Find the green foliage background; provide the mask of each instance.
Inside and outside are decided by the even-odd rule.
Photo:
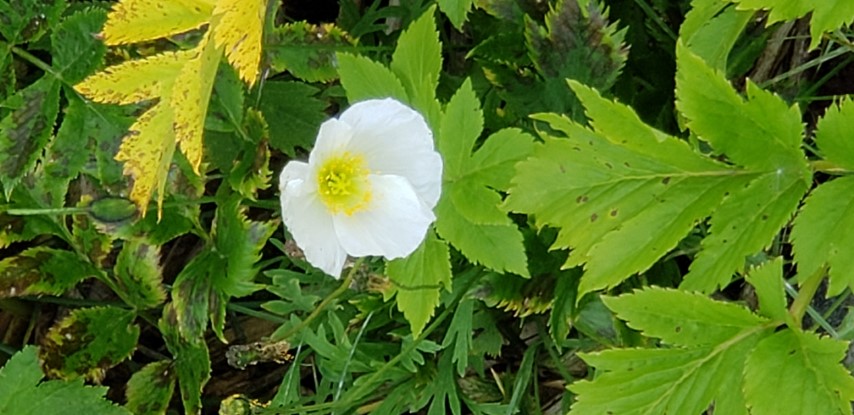
[[[267,1],[262,50],[262,78],[249,88],[227,62],[219,65],[204,124],[204,156],[199,175],[180,152],[160,168],[166,181],[161,213],[142,215],[129,197],[132,184],[115,157],[130,125],[154,103],[96,104],[72,88],[86,77],[117,63],[194,47],[202,28],[144,43],[106,47],[97,35],[108,19],[112,3],[56,0],[0,0],[0,334],[0,413],[201,413],[648,414],[851,414],[854,389],[849,352],[854,332],[851,291],[854,287],[854,159],[852,87],[844,82],[854,56],[852,3],[843,0],[812,3],[775,0],[553,0],[404,0],[397,3],[339,1],[336,14],[308,21],[293,18],[300,11]],[[287,160],[307,158],[320,123],[358,100],[393,96],[424,114],[445,163],[436,223],[411,256],[386,263],[378,258],[357,258],[339,283],[309,265],[281,225],[276,178]],[[141,7],[156,7],[157,0],[124,0]]]

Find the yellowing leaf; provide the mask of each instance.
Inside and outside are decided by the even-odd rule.
[[[241,78],[249,85],[253,85],[258,76],[261,51],[263,27],[267,1],[263,0],[219,0],[213,13],[217,19],[213,29],[215,42],[218,48],[223,48],[229,63],[238,70]]]
[[[221,53],[207,34],[193,51],[194,55],[181,69],[175,81],[170,102],[174,116],[174,123],[175,139],[193,168],[194,172],[198,174],[202,156],[202,134],[209,101]]]
[[[165,52],[145,59],[128,61],[108,68],[87,78],[74,87],[77,91],[94,101],[104,103],[129,104],[159,97],[163,92],[162,84],[167,83],[171,84],[178,72],[191,56],[193,51]]]
[[[176,34],[200,27],[209,21],[216,0],[124,0],[115,4],[101,33],[106,44],[114,45],[146,41]]]
[[[141,215],[145,215],[150,200],[155,187],[158,192],[158,212],[162,204],[166,180],[169,168],[175,148],[172,110],[167,99],[165,99],[143,114],[130,128],[129,134],[124,139],[116,156],[116,160],[125,162],[123,172],[133,178],[133,187],[129,196],[139,207]]]

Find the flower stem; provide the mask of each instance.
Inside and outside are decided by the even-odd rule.
[[[364,258],[358,258],[355,263],[350,269],[346,276],[339,287],[327,296],[323,300],[306,319],[280,336],[276,336],[275,340],[287,340],[292,336],[298,333],[313,322],[318,317],[323,313],[328,305],[347,291],[351,284],[356,272],[362,265]]]

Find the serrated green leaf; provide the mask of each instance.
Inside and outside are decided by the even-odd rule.
[[[84,102],[74,94],[67,97],[69,102],[64,114],[62,124],[58,130],[55,137],[48,145],[43,156],[44,166],[37,183],[45,197],[49,206],[62,207],[65,203],[67,188],[69,183],[78,176],[91,156],[91,148],[95,146],[91,134],[99,134],[95,132],[86,132],[86,119],[88,110]]]
[[[811,13],[810,26],[811,39],[810,49],[815,48],[820,42],[823,34],[854,22],[854,3],[846,0],[828,0],[820,2],[816,2],[805,0],[730,0],[738,4],[738,8],[744,10],[770,10],[768,17],[768,24],[786,20],[794,20]]]
[[[274,70],[279,71],[288,71],[294,76],[307,82],[327,82],[333,80],[337,77],[335,53],[335,49],[345,49],[354,46],[356,42],[343,30],[332,23],[317,25],[305,22],[294,22],[277,27],[268,35],[264,49]]]
[[[174,391],[177,376],[173,368],[173,361],[157,361],[148,364],[133,374],[127,384],[126,394],[127,400],[126,407],[135,414],[165,414]]]
[[[62,22],[51,35],[51,45],[52,67],[62,78],[67,84],[75,84],[83,79],[102,64],[106,49],[104,43],[98,39],[96,35],[105,23],[107,14],[103,10],[92,8],[74,14],[66,18]]]
[[[684,289],[710,292],[729,283],[733,271],[742,271],[746,257],[768,246],[780,229],[788,223],[809,185],[800,175],[793,176],[771,172],[759,177],[743,188],[732,193],[719,207],[711,219],[710,235],[702,241],[703,249],[692,263],[680,287]]]
[[[448,18],[457,30],[462,30],[462,27],[466,20],[467,14],[474,3],[474,0],[438,0],[437,3],[440,9]]]
[[[261,97],[260,109],[269,126],[270,140],[270,147],[277,149],[292,157],[296,157],[296,148],[311,149],[318,132],[318,127],[328,116],[325,112],[327,104],[323,101],[314,97],[320,90],[306,83],[269,81],[265,83]]]
[[[428,232],[426,239],[419,248],[407,257],[390,261],[386,269],[387,274],[397,287],[397,294],[396,298],[397,308],[402,312],[409,323],[413,336],[418,336],[426,325],[439,303],[439,295],[442,287],[450,291],[452,277],[451,270],[449,249],[447,244],[436,238],[433,232]]]
[[[11,109],[10,113],[0,121],[0,181],[8,199],[12,191],[23,176],[33,169],[37,160],[51,136],[58,112],[60,83],[54,79],[48,77],[44,77],[34,83],[19,91],[4,102],[0,106]]]
[[[98,307],[75,310],[51,328],[46,335],[39,353],[46,373],[51,376],[66,379],[84,377],[90,380],[100,381],[104,377],[106,370],[126,359],[131,355],[136,347],[140,331],[139,327],[132,322],[137,318],[134,311],[110,307]]]
[[[446,415],[446,402],[450,406],[452,415],[461,415],[461,409],[460,400],[457,392],[456,379],[453,370],[453,361],[451,353],[443,353],[439,358],[437,378],[431,383],[431,390],[430,392],[433,397],[427,415]],[[458,372],[461,362],[457,361]],[[455,345],[455,356],[457,347]]]
[[[779,172],[800,177],[809,183],[809,173],[804,155],[800,150],[803,130],[800,111],[797,106],[789,106],[781,99],[749,82],[747,84],[747,100],[742,98],[719,72],[706,65],[701,59],[680,43],[677,47],[677,108],[688,120],[687,125],[693,132],[734,163],[751,169],[766,172]]]
[[[466,298],[458,304],[452,320],[442,343],[442,347],[446,349],[452,344],[454,345],[451,357],[452,362],[456,364],[457,373],[460,377],[464,375],[468,366],[468,355],[471,345],[473,332],[472,327],[474,300]]]
[[[224,260],[210,250],[205,250],[193,258],[178,275],[173,285],[171,296],[172,300],[170,313],[175,315],[176,326],[175,330],[179,333],[182,338],[191,343],[204,343],[204,336],[209,319],[208,313],[211,308],[213,282],[210,276],[216,272],[220,272],[225,267]]]
[[[525,276],[529,275],[521,235],[504,211],[499,208],[501,197],[495,190],[504,191],[509,185],[513,164],[527,156],[533,148],[533,138],[520,130],[504,129],[490,136],[476,152],[472,153],[483,128],[483,120],[479,102],[470,81],[466,80],[448,104],[442,119],[436,144],[444,159],[443,193],[437,206],[437,230],[441,236],[461,251],[468,259],[496,270],[513,272]]]
[[[239,129],[243,122],[245,94],[244,85],[236,71],[230,66],[221,61],[216,76],[212,94],[205,120],[206,133],[211,131],[224,132],[234,132]],[[266,84],[262,92],[266,93]],[[206,148],[206,150],[214,150],[214,149]]]
[[[754,287],[759,303],[759,312],[764,316],[777,321],[789,321],[790,319],[787,309],[787,303],[783,284],[784,282],[782,271],[783,260],[781,256],[769,261],[756,268],[751,270],[746,279]]]
[[[79,252],[87,256],[91,263],[97,267],[107,267],[106,263],[108,255],[112,252],[112,244],[115,239],[115,235],[109,234],[91,217],[87,215],[75,215],[72,219],[72,234],[73,240]],[[84,206],[88,206],[88,200],[81,200],[80,205]]]
[[[112,403],[104,398],[108,388],[100,386],[85,386],[82,379],[71,381],[50,380],[41,382],[43,375],[39,365],[37,347],[27,346],[8,361],[4,367],[0,368],[0,413],[20,415],[54,415],[77,414],[100,415],[130,415],[127,410]]]
[[[90,264],[82,260],[72,252],[43,247],[34,247],[26,250],[17,255],[4,258],[0,263],[0,298],[30,295],[60,295],[72,288],[80,282],[99,273]]]
[[[822,184],[807,197],[798,215],[794,221],[791,238],[795,260],[799,274],[804,278],[816,272],[824,265],[828,265],[830,280],[826,296],[835,296],[843,292],[846,287],[854,287],[854,255],[850,255],[854,247],[854,235],[850,231],[854,225],[854,176],[845,176]]]
[[[680,27],[680,36],[691,51],[701,58],[711,67],[719,71],[726,71],[728,57],[735,43],[751,19],[753,13],[738,10],[734,7],[729,7],[728,3],[717,0],[694,0],[690,11],[685,15],[685,20]]]
[[[201,392],[204,386],[210,378],[211,366],[208,348],[204,341],[196,342],[187,341],[178,330],[179,326],[178,317],[171,303],[164,307],[162,318],[158,321],[158,326],[168,349],[173,357],[174,367],[177,376],[185,414],[201,414],[202,405],[201,400]]]
[[[366,99],[391,97],[403,102],[409,102],[408,94],[400,80],[393,72],[383,65],[368,58],[347,53],[337,53],[339,75],[343,86],[347,94],[348,101],[352,103]]]
[[[240,197],[232,197],[218,207],[213,233],[217,251],[225,261],[225,268],[213,274],[213,286],[221,292],[229,296],[242,297],[261,289],[263,285],[255,284],[254,280],[258,271],[256,264],[260,257],[260,251],[277,227],[277,222],[263,222],[251,221],[246,218],[244,209],[240,205]]]
[[[603,302],[631,327],[642,332],[647,336],[659,338],[670,344],[684,346],[703,346],[721,344],[738,335],[743,331],[767,322],[764,318],[757,316],[739,305],[715,301],[701,294],[685,292],[678,290],[652,287],[617,297],[603,297]]]
[[[256,200],[258,192],[269,187],[272,174],[269,166],[270,156],[270,151],[267,144],[269,140],[269,128],[261,112],[251,108],[246,111],[243,128],[249,140],[242,140],[243,148],[241,154],[232,154],[232,161],[233,165],[227,179],[232,188],[245,198],[252,200]]]
[[[531,158],[516,165],[517,173],[505,205],[512,211],[534,214],[538,224],[560,227],[560,232],[552,248],[572,248],[573,252],[564,266],[568,268],[586,263],[586,272],[579,285],[579,298],[585,293],[617,284],[633,273],[644,271],[680,241],[698,221],[707,216],[726,194],[748,183],[751,177],[739,169],[730,168],[696,153],[683,141],[666,135],[643,124],[635,113],[626,106],[602,98],[592,89],[573,83],[573,88],[586,107],[594,130],[587,129],[565,118],[549,114],[537,115],[536,119],[548,122],[552,128],[565,134],[569,139],[558,139],[544,134],[545,144],[537,146]]]
[[[436,6],[431,6],[417,19],[410,24],[399,37],[392,58],[390,69],[400,80],[409,97],[408,103],[415,109],[422,114],[434,130],[438,124],[441,110],[436,99],[436,89],[438,85],[442,64],[441,44],[434,17]]]
[[[854,398],[854,379],[840,363],[848,350],[848,343],[828,338],[821,338],[814,334],[791,330],[783,330],[761,341],[747,360],[744,372],[744,393],[753,415],[765,415],[813,413],[818,414],[852,414],[851,402]]]
[[[141,310],[155,307],[165,302],[166,294],[162,282],[162,273],[160,265],[160,257],[158,248],[149,244],[141,239],[135,238],[125,242],[116,260],[114,271],[116,283],[126,294],[125,300],[129,305]]]
[[[839,105],[831,105],[826,111],[824,116],[817,122],[815,137],[815,141],[825,159],[849,170],[854,170],[854,140],[850,140],[850,133],[854,120],[854,104],[851,99],[843,100]]]

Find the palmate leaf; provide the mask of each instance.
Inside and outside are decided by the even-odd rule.
[[[40,368],[36,347],[28,346],[13,356],[0,371],[0,413],[22,415],[52,415],[75,414],[104,415],[128,415],[132,413],[105,399],[107,388],[99,386],[85,386],[82,379],[71,381],[52,380],[42,381],[44,376]]]
[[[846,0],[826,0],[819,2],[808,0],[728,0],[737,4],[739,9],[746,10],[769,10],[768,19],[768,24],[786,20],[794,20],[811,13],[810,24],[811,41],[810,48],[815,48],[820,42],[823,34],[854,22],[854,2]]]
[[[592,130],[551,113],[535,116],[569,138],[563,139],[544,134],[545,143],[538,146],[533,157],[517,165],[517,173],[506,204],[511,211],[534,214],[538,224],[561,228],[553,248],[573,248],[565,268],[585,264],[585,273],[579,285],[579,299],[584,293],[616,285],[632,274],[645,270],[680,241],[696,223],[711,215],[711,233],[682,285],[689,288],[710,291],[729,282],[733,272],[743,267],[745,257],[763,248],[787,221],[810,182],[810,173],[799,147],[801,130],[797,109],[789,109],[778,98],[749,86],[751,100],[744,102],[720,75],[679,45],[678,106],[687,117],[689,127],[716,150],[726,155],[733,164],[722,163],[693,150],[687,143],[644,125],[635,113],[626,106],[601,98],[594,90],[573,82],[572,88],[586,108]]]
[[[846,176],[825,183],[814,189],[805,202],[794,222],[791,236],[795,261],[798,265],[798,273],[805,278],[819,270],[824,264],[829,266],[830,283],[827,292],[828,297],[838,295],[847,287],[854,287],[854,257],[850,253],[854,247],[854,235],[849,231],[854,225],[854,177]],[[854,169],[854,146],[850,137],[851,128],[854,127],[854,106],[849,99],[838,106],[831,106],[818,124],[815,140],[826,160],[841,168],[850,170]]]
[[[501,130],[488,137],[479,149],[472,153],[483,128],[483,120],[479,102],[470,81],[466,80],[448,104],[443,115],[436,145],[443,157],[444,163],[442,196],[437,206],[437,230],[442,237],[457,248],[470,260],[501,272],[511,272],[525,276],[529,275],[521,234],[504,211],[499,208],[501,197],[495,190],[505,191],[510,183],[513,165],[528,155],[533,147],[533,137],[516,129]]]
[[[599,414],[603,413],[626,414],[700,414],[714,402],[717,411],[729,414],[747,414],[741,393],[742,377],[741,371],[748,354],[762,338],[774,330],[764,318],[752,314],[743,307],[714,301],[702,295],[669,289],[650,288],[618,297],[604,299],[605,303],[632,327],[652,336],[659,337],[677,347],[669,349],[618,349],[582,355],[583,359],[601,373],[592,381],[581,381],[570,386],[571,390],[579,395],[569,414]]]

